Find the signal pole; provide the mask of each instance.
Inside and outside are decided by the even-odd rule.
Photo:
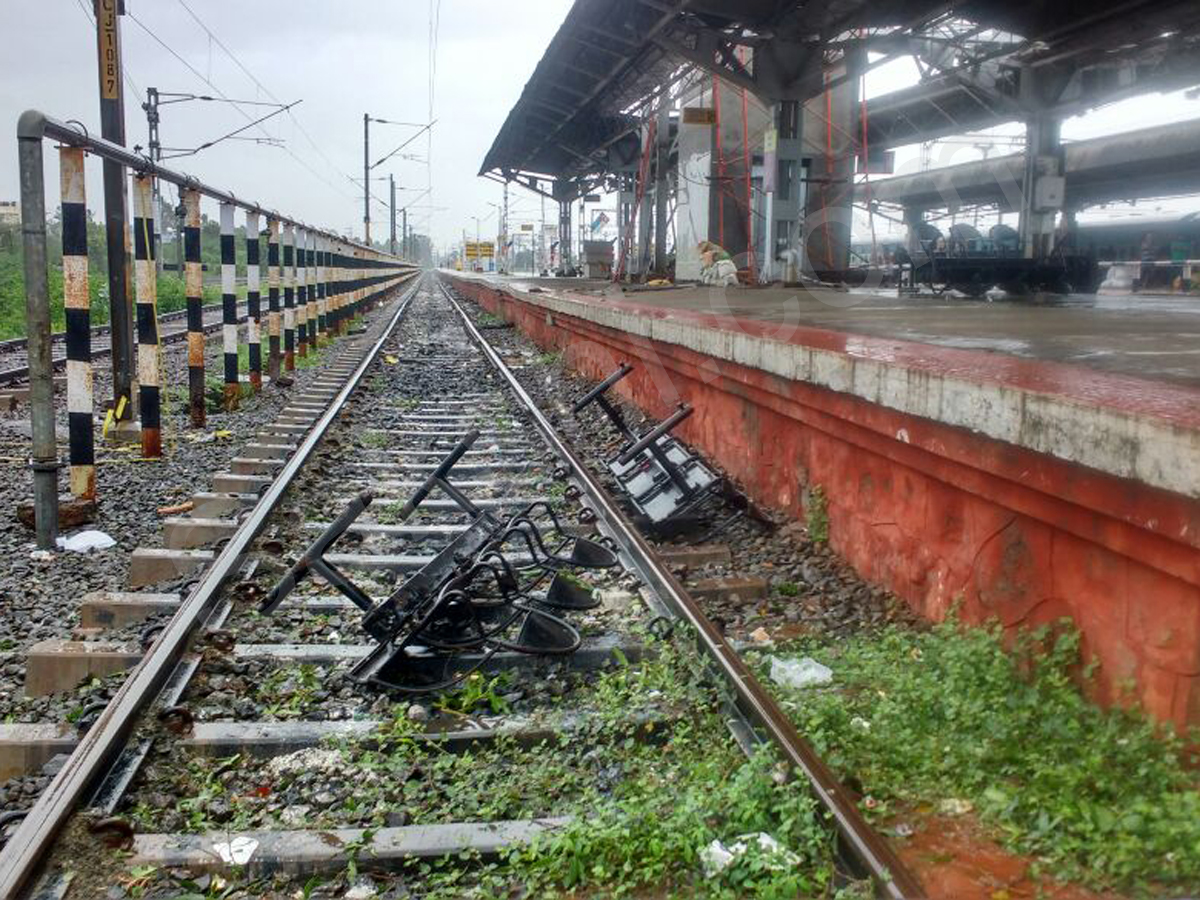
[[[369,150],[369,131],[370,117],[368,113],[363,113],[364,139],[364,173],[363,177],[364,187],[364,213],[363,217],[365,244],[369,246],[371,242],[370,231],[370,173]]]
[[[396,190],[394,176],[389,173],[390,201],[390,252],[394,257],[397,249],[396,232]]]
[[[128,228],[128,189],[124,166],[106,159],[103,163],[104,200],[112,349],[113,407],[117,420],[130,421],[134,414],[134,382],[132,374],[134,359],[132,298],[130,293],[131,253]],[[124,147],[126,141],[124,118],[123,80],[119,16],[124,14],[123,0],[94,0],[97,40],[101,137]]]

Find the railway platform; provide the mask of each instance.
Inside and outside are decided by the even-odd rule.
[[[830,542],[863,576],[894,591],[925,616],[940,620],[956,611],[967,621],[997,620],[1006,630],[1072,619],[1081,632],[1085,652],[1101,663],[1090,688],[1101,703],[1139,704],[1160,720],[1200,725],[1200,350],[1200,301],[1185,297],[1105,296],[1036,305],[897,298],[884,293],[688,287],[625,292],[603,281],[452,274],[457,287],[493,313],[514,323],[587,377],[601,379],[623,360],[639,364],[617,389],[651,416],[663,416],[681,401],[697,408],[680,433],[739,481],[756,502],[799,518],[827,518]]]

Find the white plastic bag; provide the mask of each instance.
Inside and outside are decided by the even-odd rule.
[[[736,841],[727,847],[719,840],[715,840],[700,851],[699,855],[706,877],[711,878],[719,874],[756,844],[759,851],[766,855],[777,857],[779,861],[771,867],[779,869],[796,866],[800,863],[799,857],[781,845],[777,840],[767,833],[759,832],[739,836]]]
[[[772,657],[771,663],[770,676],[773,681],[784,687],[799,688],[828,683],[832,680],[832,670],[809,657],[797,659],[785,659],[778,657]]]
[[[102,550],[110,548],[116,545],[116,541],[104,532],[97,530],[84,530],[66,537],[58,537],[57,546],[61,549],[68,551],[85,553],[94,550]]]

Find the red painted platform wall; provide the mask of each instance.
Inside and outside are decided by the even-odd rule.
[[[941,619],[956,605],[965,621],[999,620],[1006,628],[1040,625],[1070,616],[1081,630],[1085,653],[1101,662],[1090,688],[1101,703],[1140,703],[1152,716],[1181,725],[1200,724],[1200,555],[1193,546],[1148,529],[1131,522],[1154,521],[1200,531],[1200,503],[926,419],[911,416],[853,397],[545,310],[480,283],[455,280],[456,288],[492,313],[513,322],[541,346],[562,351],[570,367],[598,381],[626,359],[638,368],[618,385],[624,395],[653,416],[665,416],[679,400],[697,407],[681,436],[715,460],[759,503],[802,517],[805,486],[820,485],[827,499],[830,544],[866,579],[889,588],[930,619]]]

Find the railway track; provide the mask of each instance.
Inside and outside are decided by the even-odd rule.
[[[713,761],[736,770],[742,755],[783,761],[766,782],[794,792],[791,818],[829,828],[838,872],[872,880],[878,896],[920,897],[921,888],[665,564],[556,431],[450,292],[425,275],[334,360],[306,398],[297,398],[195,501],[190,514],[164,521],[164,546],[134,553],[135,580],[155,590],[182,584],[178,594],[123,595],[89,617],[116,626],[93,640],[141,659],[0,850],[0,896],[103,896],[114,883],[152,893],[240,881],[248,895],[294,896],[336,872],[360,895],[357,873],[370,867],[404,871],[417,859],[443,859],[468,885],[475,861],[589,826],[580,805],[631,786],[678,779],[683,797],[691,771]],[[819,870],[829,862],[791,854],[786,865]]]
[[[26,356],[26,341],[23,337],[0,341],[0,388],[27,380],[29,374]],[[159,320],[161,327],[160,340],[164,345],[186,341],[186,309],[159,315]],[[93,359],[107,358],[112,352],[111,342],[107,339],[112,329],[107,325],[92,327],[91,355]],[[203,306],[203,332],[209,334],[219,331],[222,326],[222,308],[220,303]],[[66,368],[65,333],[59,332],[52,335],[53,366],[57,372]],[[248,319],[246,301],[239,301],[238,309],[239,323],[243,323]]]

